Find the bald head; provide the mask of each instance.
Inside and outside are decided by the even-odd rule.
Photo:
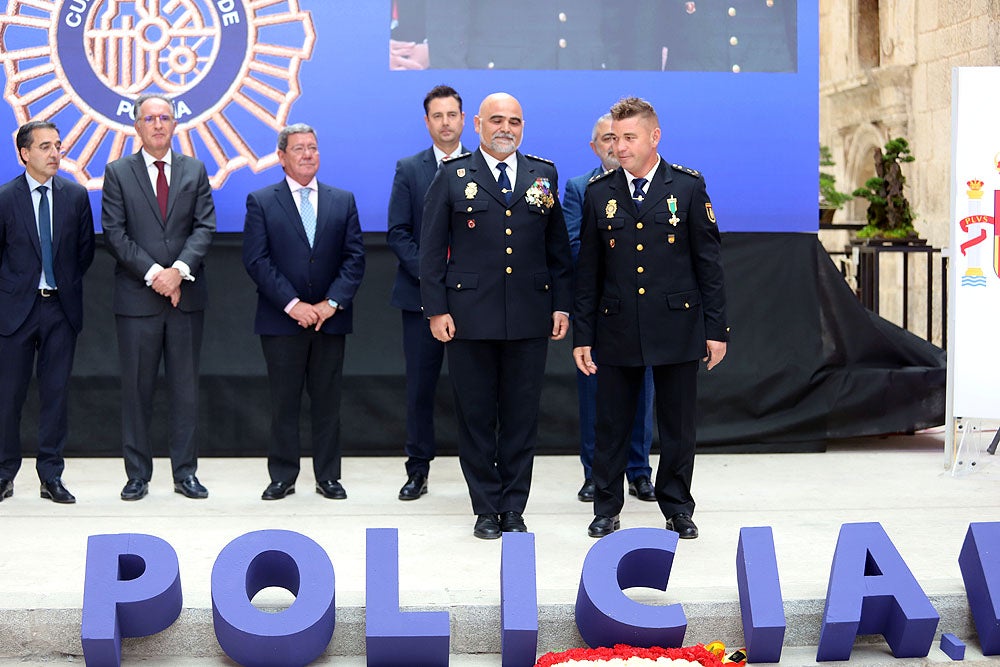
[[[506,93],[500,92],[487,96],[481,103],[478,115],[474,119],[475,131],[479,134],[482,149],[496,159],[503,160],[516,151],[521,142],[523,131],[523,116],[520,104],[514,97]]]

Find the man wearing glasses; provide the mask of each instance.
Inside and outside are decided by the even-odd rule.
[[[127,482],[121,493],[122,500],[135,501],[145,497],[152,474],[152,449],[149,432],[154,390],[161,359],[164,363],[169,405],[169,447],[175,491],[189,498],[206,498],[209,493],[196,477],[197,455],[195,432],[197,421],[199,360],[207,292],[204,275],[204,262],[216,225],[214,204],[205,166],[201,161],[170,150],[176,123],[172,101],[162,94],[143,94],[134,106],[135,128],[142,150],[107,164],[102,195],[102,225],[109,250],[116,260],[113,305],[115,315],[122,379],[122,436]]]
[[[82,279],[94,256],[94,234],[92,213],[87,191],[80,185],[57,176],[61,157],[61,139],[54,123],[32,120],[21,127],[16,134],[16,146],[26,171],[0,188],[0,357],[4,366],[0,376],[0,501],[13,495],[13,481],[21,465],[20,420],[32,373],[32,364],[37,363],[39,402],[38,451],[36,462],[41,497],[63,505],[76,502],[61,480],[64,464],[62,454],[67,438],[67,413],[68,387],[77,336],[82,327]]]
[[[320,157],[315,130],[306,124],[293,124],[279,132],[277,155],[286,176],[279,182],[247,195],[243,253],[244,265],[259,291],[255,323],[267,367],[272,406],[271,438],[268,450],[268,470],[271,481],[262,494],[262,500],[279,500],[294,492],[299,469],[300,445],[299,421],[303,387],[309,393],[312,432],[313,466],[316,493],[330,499],[346,499],[346,492],[341,483],[340,408],[345,339],[352,330],[352,303],[363,276],[365,261],[362,235],[354,194],[317,181]]]

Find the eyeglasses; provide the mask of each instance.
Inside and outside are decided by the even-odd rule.
[[[161,114],[159,115],[149,115],[141,117],[142,122],[147,125],[153,125],[156,121],[160,121],[163,124],[168,124],[174,121],[173,117],[167,114]]]
[[[288,151],[294,154],[299,155],[307,153],[318,153],[318,145],[296,145],[288,149]]]

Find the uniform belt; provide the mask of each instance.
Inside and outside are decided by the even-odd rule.
[[[56,295],[57,290],[48,288],[39,288],[38,293],[41,297],[46,298],[51,297]]]

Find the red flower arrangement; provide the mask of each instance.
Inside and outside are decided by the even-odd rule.
[[[671,648],[652,647],[648,648],[635,647],[619,644],[612,648],[602,647],[591,649],[574,649],[557,653],[548,653],[544,655],[536,662],[535,667],[552,667],[572,660],[581,661],[606,661],[615,659],[626,660],[630,658],[646,658],[652,660],[660,658],[667,658],[675,660],[684,660],[707,667],[723,667],[723,662],[719,657],[708,650],[702,644],[689,647]]]

